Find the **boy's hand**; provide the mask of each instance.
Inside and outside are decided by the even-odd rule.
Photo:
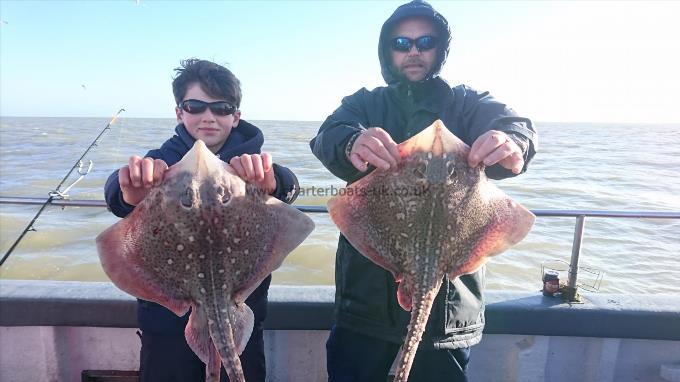
[[[274,174],[271,155],[268,153],[260,154],[244,154],[240,156],[233,157],[229,163],[236,172],[243,180],[251,183],[269,195],[275,191],[276,187],[276,181]]]
[[[468,163],[472,168],[483,162],[487,167],[498,163],[503,167],[511,171],[515,174],[519,174],[524,166],[523,154],[521,148],[503,132],[494,130],[490,130],[482,135],[473,142],[468,158]]]
[[[162,182],[165,172],[169,167],[162,159],[144,158],[135,155],[130,157],[128,165],[123,167],[119,171],[119,182],[123,196],[123,200],[129,204],[135,206],[143,200],[149,192],[152,186],[158,185]]]

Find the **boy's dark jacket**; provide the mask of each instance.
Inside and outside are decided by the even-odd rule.
[[[138,320],[140,329],[158,333],[183,333],[188,320],[189,313],[183,317],[179,317],[167,309],[155,303],[139,299],[138,312]],[[235,156],[260,153],[264,139],[262,131],[244,120],[240,120],[237,128],[233,129],[224,145],[216,155],[226,163]],[[164,143],[159,149],[149,151],[145,156],[157,159],[162,159],[170,166],[178,162],[193,146],[195,140],[188,132],[183,124],[179,124],[175,129],[175,135]],[[299,189],[296,177],[288,168],[274,164],[274,172],[276,180],[276,189],[272,196],[287,203],[292,203],[297,196]],[[133,211],[134,207],[128,204],[123,200],[117,170],[107,180],[105,188],[105,199],[110,210],[118,217],[124,217]],[[271,276],[268,276],[248,298],[245,303],[254,311],[256,323],[264,319],[266,312],[266,298]]]
[[[462,85],[451,88],[438,74],[446,57],[451,34],[446,20],[427,3],[422,1],[414,1],[399,7],[383,26],[379,46],[379,55],[383,77],[388,85],[369,91],[363,88],[342,100],[342,104],[322,125],[318,134],[310,143],[313,153],[333,174],[350,183],[366,175],[356,170],[346,157],[345,150],[349,140],[356,133],[370,127],[382,127],[398,143],[405,141],[439,119],[457,136],[470,146],[484,132],[494,129],[504,131],[523,149],[525,163],[524,172],[537,147],[536,134],[530,120],[518,116],[515,112],[493,98],[486,92],[479,92]],[[397,302],[397,286],[392,275],[360,254],[341,234],[336,259],[336,292],[335,305],[337,325],[367,335],[399,343],[403,342],[410,316]],[[434,303],[421,346],[433,348],[455,348],[472,346],[480,341],[484,324],[484,267],[475,273],[444,282]],[[446,46],[438,51],[439,60],[427,78],[417,83],[409,82],[390,67],[390,55],[388,39],[396,22],[410,16],[424,16],[432,19],[440,39]],[[486,168],[489,178],[500,179],[513,176],[512,172],[498,165]]]

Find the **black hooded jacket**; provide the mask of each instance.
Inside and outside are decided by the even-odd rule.
[[[525,162],[523,173],[537,150],[537,136],[530,120],[519,116],[504,104],[497,101],[486,92],[480,92],[463,85],[452,88],[438,76],[448,54],[451,34],[447,20],[424,1],[412,1],[397,8],[381,29],[378,51],[382,74],[388,86],[375,88],[371,91],[364,88],[343,99],[340,107],[324,121],[316,137],[309,143],[314,155],[335,175],[351,184],[367,174],[357,171],[346,156],[345,150],[352,136],[370,127],[382,127],[398,143],[405,141],[439,119],[457,136],[469,145],[489,129],[503,131],[522,148]],[[392,275],[357,252],[344,236],[340,235],[336,260],[336,289],[335,308],[337,325],[369,336],[399,343],[403,342],[410,316],[397,302],[397,285]],[[484,324],[484,267],[476,273],[462,276],[454,280],[445,280],[434,303],[421,346],[433,348],[455,348],[472,346],[480,341]],[[391,67],[389,38],[395,25],[406,18],[417,16],[431,18],[439,36],[438,61],[426,78],[416,83],[407,80]],[[487,167],[486,172],[491,179],[499,179],[515,176],[512,172],[498,165]]]
[[[183,334],[190,312],[180,318],[169,310],[158,304],[140,299],[137,312],[140,330],[156,333],[171,334]],[[221,159],[226,162],[236,155],[260,153],[264,140],[262,130],[244,120],[240,120],[238,127],[231,131],[224,145],[216,154]],[[164,160],[169,167],[180,161],[185,154],[193,147],[195,140],[188,132],[183,124],[179,124],[175,129],[175,135],[164,143],[161,148],[149,151],[144,157]],[[272,195],[278,199],[289,204],[293,202],[297,196],[299,189],[297,178],[288,168],[275,164],[273,169],[276,180],[276,189]],[[127,204],[123,199],[118,177],[118,171],[114,171],[108,179],[105,186],[105,199],[110,210],[118,217],[125,217],[134,210],[134,206]],[[268,276],[253,292],[247,299],[246,303],[254,313],[256,326],[261,328],[261,323],[266,317],[267,293],[272,276]]]

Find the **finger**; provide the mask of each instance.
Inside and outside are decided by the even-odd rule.
[[[363,145],[356,149],[358,150],[355,152],[366,162],[376,167],[381,169],[386,170],[390,168],[390,163],[386,160],[379,156],[370,149],[367,145]],[[386,153],[386,150],[383,152]]]
[[[254,172],[252,159],[251,155],[247,154],[245,154],[241,156],[241,164],[242,166],[247,180],[252,180],[254,175]]]
[[[483,159],[491,152],[489,144],[487,142],[490,138],[492,132],[487,132],[476,139],[473,143],[471,147],[470,152],[468,156],[468,162],[470,166],[474,167],[480,164]]]
[[[503,144],[498,147],[493,151],[486,156],[483,160],[484,165],[489,166],[493,165],[499,162],[512,155],[513,151],[511,147],[507,144]]]
[[[253,180],[257,181],[261,181],[264,180],[264,175],[263,162],[261,156],[256,154],[257,155],[252,155],[252,161],[251,161],[253,168]]]
[[[128,165],[129,169],[129,176],[131,183],[133,187],[142,187],[141,174],[141,157],[137,156],[130,156]]]
[[[240,157],[235,157],[231,159],[229,163],[232,168],[235,172],[237,176],[238,176],[242,179],[245,179],[245,172],[241,163]]]
[[[476,167],[481,159],[478,154],[479,148],[483,142],[486,138],[487,134],[485,133],[479,137],[474,141],[470,147],[470,150],[468,154],[468,163],[470,167]]]
[[[142,159],[141,164],[141,175],[142,183],[145,188],[150,188],[153,184],[154,168],[154,159],[146,157]]]
[[[269,153],[265,152],[261,154],[263,165],[263,169],[265,173],[272,171],[273,167],[273,161],[272,157]]]
[[[164,175],[168,168],[168,166],[165,161],[164,161],[160,159],[155,159],[154,162],[153,185],[157,186],[161,184],[164,177]]]
[[[354,153],[350,154],[350,161],[354,167],[358,170],[364,173],[367,169],[367,164],[365,160],[358,154],[357,153]]]
[[[366,148],[367,152],[359,153],[366,159],[370,155],[366,153],[369,152],[376,156],[387,164],[387,166],[380,166],[381,169],[386,170],[392,166],[396,166],[397,161],[393,158],[388,150],[378,138],[369,136],[364,141],[359,143],[359,147],[358,150],[362,150],[362,146]]]
[[[506,142],[507,137],[504,133],[492,130],[484,134],[474,141],[468,157],[468,162],[470,166],[475,167],[497,148]]]
[[[131,185],[129,166],[125,166],[121,168],[120,167],[118,175],[119,183],[121,187],[121,189],[129,188]]]
[[[388,154],[388,158],[383,158],[388,160],[392,166],[396,166],[396,165],[400,159],[400,156],[397,143],[391,137],[388,132],[380,128],[376,128],[375,132],[375,136],[381,143],[386,150]]]
[[[274,172],[270,170],[264,173],[264,179],[263,184],[264,182],[265,187],[264,187],[268,194],[271,194],[275,189],[276,191],[276,180]]]
[[[509,169],[515,174],[519,174],[524,166],[524,160],[523,155],[517,152],[512,152],[512,154],[499,162],[503,167]]]
[[[119,175],[118,175],[120,187],[121,187],[122,197],[124,202],[134,206],[136,205],[145,197],[144,188],[136,187],[132,182],[130,178],[130,170],[129,166],[123,166],[119,171]],[[138,156],[137,159],[141,159]]]

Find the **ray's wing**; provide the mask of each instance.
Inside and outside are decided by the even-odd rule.
[[[371,178],[374,174],[370,174],[346,188],[346,193],[332,197],[327,203],[329,214],[332,220],[348,241],[363,255],[378,265],[392,273],[396,280],[400,278],[401,270],[399,255],[392,252],[381,238],[381,234],[375,230],[376,226],[369,212],[371,199],[362,194],[365,190],[372,189]]]
[[[472,273],[478,270],[492,256],[498,255],[519,242],[526,236],[533,226],[535,215],[530,211],[510,198],[488,181],[481,187],[482,200],[488,203],[492,215],[476,236],[470,247],[470,255],[467,262],[461,267],[450,272],[449,277],[454,278],[460,275]]]
[[[260,283],[263,279],[280,266],[287,255],[304,241],[314,228],[314,223],[309,217],[295,208],[272,197],[267,196],[264,203],[251,199],[245,198],[244,202],[234,203],[231,213],[240,216],[239,220],[240,234],[238,238],[232,235],[231,239],[236,249],[241,252],[235,263],[230,265],[232,272],[239,272],[235,280],[233,299],[238,303],[243,302]],[[225,265],[229,266],[230,259],[225,259]],[[235,243],[236,239],[240,239],[239,243]]]
[[[107,229],[96,238],[97,247],[102,266],[106,274],[118,288],[138,298],[159,303],[172,311],[179,316],[185,315],[190,306],[190,302],[168,287],[161,276],[153,272],[144,265],[140,246],[145,224],[144,218],[149,207],[147,203],[142,203],[128,216]]]

